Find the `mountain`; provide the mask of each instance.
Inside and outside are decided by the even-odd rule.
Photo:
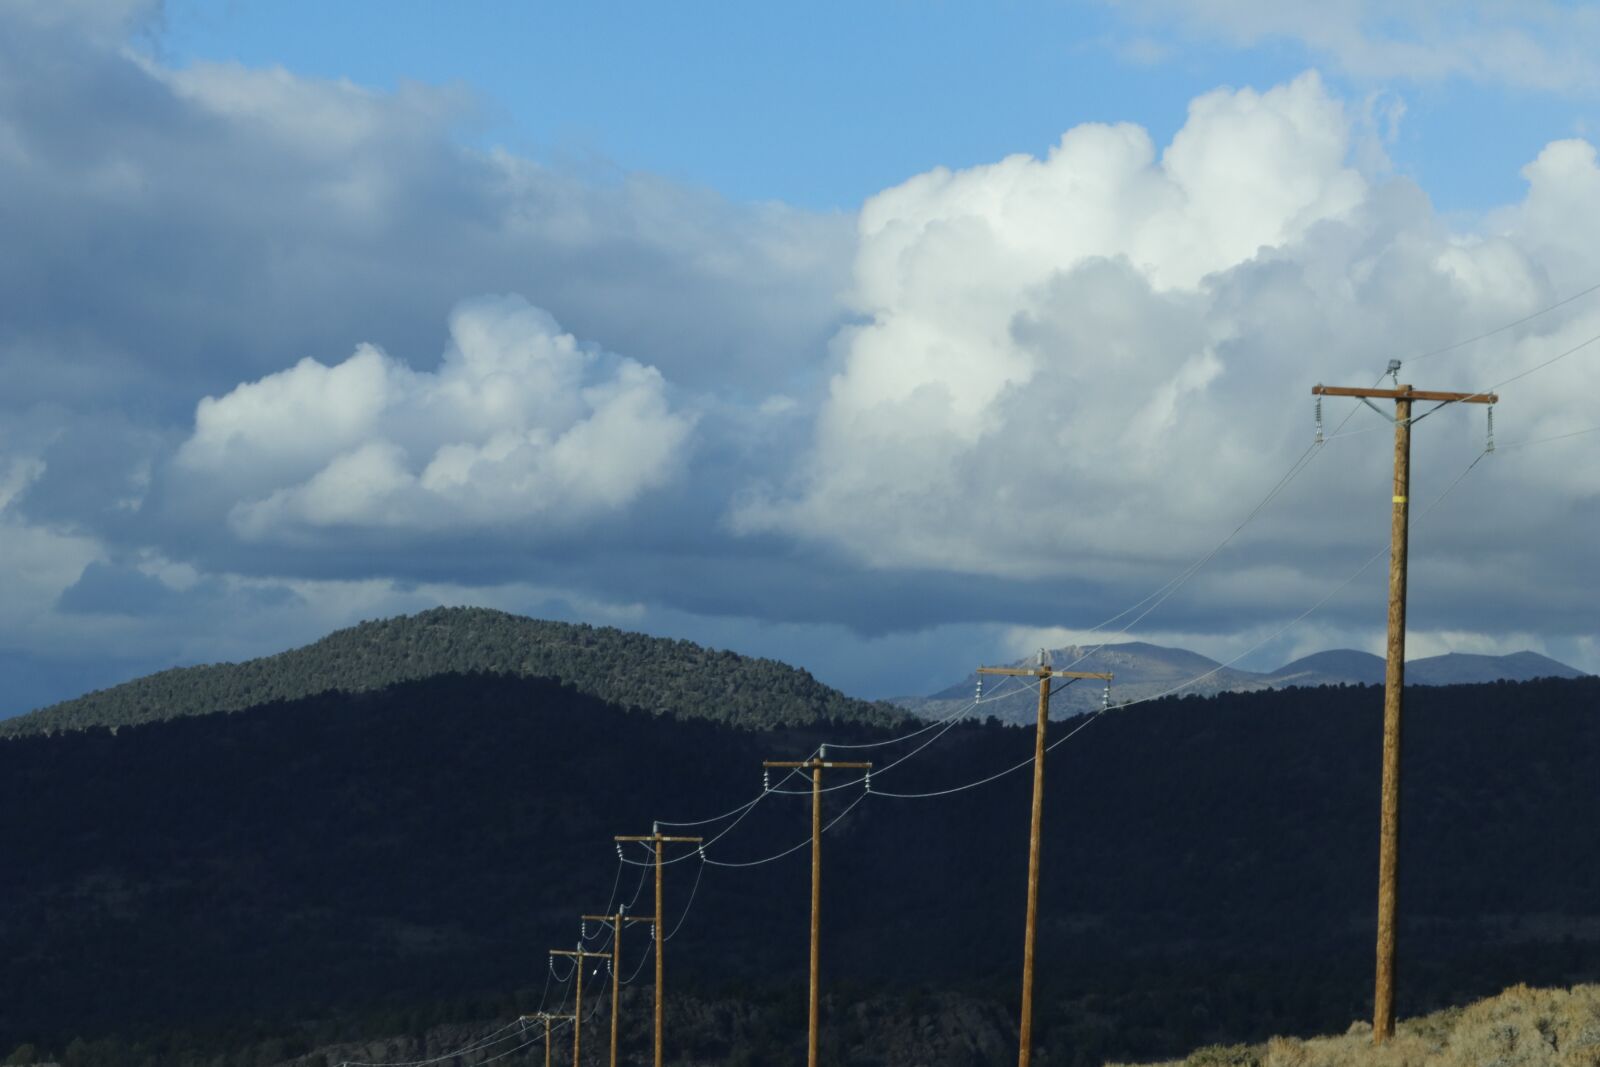
[[[1385,677],[1384,658],[1348,648],[1315,653],[1267,673],[1238,670],[1191,651],[1138,642],[1102,646],[1068,646],[1048,653],[1056,669],[1115,674],[1110,696],[1111,704],[1140,702],[1164,695],[1209,696],[1224,692],[1253,692],[1268,689],[1349,685],[1382,685]],[[1547,657],[1526,651],[1502,656],[1450,654],[1407,661],[1407,685],[1446,685],[1583,677],[1584,673]],[[1037,713],[1037,682],[1029,679],[1004,680],[991,676],[983,680],[983,702],[975,709],[978,717],[993,716],[1005,722],[1025,724],[1035,721]],[[929,696],[897,699],[894,703],[924,718],[939,719],[973,706],[980,675],[973,673],[958,683]],[[1082,680],[1056,691],[1051,704],[1052,718],[1065,718],[1101,708],[1106,688],[1098,681]],[[1032,667],[1033,660],[1020,660],[1004,666]]]
[[[1315,653],[1293,661],[1267,676],[1274,688],[1290,686],[1314,687],[1320,685],[1359,684],[1364,685],[1382,685],[1385,680],[1385,661],[1383,657],[1351,649],[1341,649]]]
[[[802,756],[827,740],[877,763],[870,794],[841,771],[829,772],[822,891],[823,1043],[827,1062],[875,1067],[973,1067],[1013,1058],[1031,782],[1031,732],[963,721],[931,743],[860,724],[752,729],[621,708],[549,679],[445,674],[360,693],[329,692],[248,710],[0,741],[0,1059],[88,1067],[257,1067],[436,1058],[475,1066],[490,1056],[444,1054],[564,995],[545,953],[582,937],[578,916],[631,900],[652,908],[647,868],[619,864],[612,835],[647,832],[653,820],[703,820],[704,854],[686,846],[666,870],[668,1056],[673,1064],[784,1067],[804,1062],[811,797],[762,788],[761,762]],[[1097,1067],[1107,1061],[1172,1059],[1200,1046],[1260,1042],[1277,1033],[1338,1033],[1370,1010],[1381,698],[1373,688],[1319,688],[1171,699],[1111,712],[1051,753],[1044,801],[1036,1011],[1036,1067]],[[1600,817],[1600,678],[1416,689],[1407,707],[1398,1008],[1405,1017],[1472,1000],[1516,983],[1566,985],[1600,978],[1600,851],[1588,846]],[[625,1055],[647,1050],[651,965],[644,932],[625,934],[624,1020]],[[600,1011],[584,1034],[603,1047],[606,975],[600,965],[583,1003]],[[528,1067],[544,1060],[536,1031],[527,1050],[495,1064]]]
[[[1529,650],[1502,656],[1454,653],[1408,661],[1406,665],[1406,680],[1408,684],[1443,685],[1501,681],[1524,681],[1547,677],[1566,678],[1583,677],[1583,672]]]
[[[858,701],[820,683],[807,672],[782,663],[611,628],[537,620],[481,608],[438,608],[414,615],[367,622],[335,632],[311,645],[255,660],[167,670],[0,722],[0,738],[101,726],[119,726],[244,708],[331,691],[360,692],[447,673],[493,673],[556,678],[611,703],[692,718],[710,718],[756,728],[834,720],[885,723],[903,718],[903,712],[889,704]]]
[[[1140,642],[1131,642],[1095,649],[1091,646],[1067,646],[1048,653],[1057,669],[1114,674],[1110,697],[1113,704],[1144,700],[1163,694],[1201,675],[1208,677],[1179,691],[1184,694],[1209,695],[1224,691],[1245,692],[1272,687],[1264,677],[1226,667],[1198,653]],[[983,677],[983,702],[977,710],[980,717],[994,716],[1004,722],[1031,723],[1036,719],[1037,682],[1030,678]],[[922,718],[940,719],[973,704],[980,675],[973,673],[960,682],[925,698],[908,698],[896,702]],[[1082,680],[1059,690],[1051,699],[1052,718],[1062,718],[1099,709],[1105,700],[1105,684],[1096,680]],[[1004,666],[1034,667],[1034,660],[1021,660]]]

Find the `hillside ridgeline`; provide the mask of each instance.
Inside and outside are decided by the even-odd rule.
[[[359,623],[304,647],[253,660],[167,670],[0,722],[0,738],[104,726],[115,727],[246,708],[328,692],[363,692],[450,673],[479,673],[555,678],[612,704],[760,729],[832,721],[887,724],[904,718],[903,710],[851,698],[788,664],[612,628],[538,620],[482,608],[438,608],[413,615]]]
[[[1523,1067],[1567,1067],[1600,1063],[1600,985],[1580,985],[1570,989],[1533,989],[1519,984],[1494,997],[1397,1023],[1395,1038],[1381,1047],[1373,1046],[1371,1024],[1356,1022],[1346,1034],[1305,1040],[1275,1037],[1261,1045],[1207,1046],[1185,1059],[1151,1067],[1482,1067],[1493,1064]]]
[[[612,835],[647,831],[654,819],[699,820],[707,852],[685,851],[665,878],[673,1062],[698,1067],[794,1067],[804,1062],[811,805],[803,786],[763,789],[763,760],[802,757],[822,743],[857,746],[877,764],[871,791],[839,774],[827,785],[823,1042],[828,1062],[863,1067],[969,1067],[1003,1062],[1011,1051],[1028,855],[1031,731],[959,721],[938,742],[855,724],[756,731],[618,707],[549,679],[447,674],[358,694],[331,692],[233,714],[15,739],[0,745],[0,960],[0,1060],[26,1044],[71,1067],[251,1067],[426,1058],[445,1046],[412,1043],[435,1027],[473,1024],[479,1034],[542,1005],[550,949],[580,937],[579,915],[649,898],[649,867],[623,867]],[[1100,1067],[1109,1060],[1168,1060],[1203,1046],[1252,1047],[1276,1034],[1335,1034],[1370,1011],[1381,690],[1324,687],[1159,701],[1106,714],[1052,752],[1043,816],[1034,1067]],[[1600,678],[1427,688],[1407,694],[1397,1008],[1412,1017],[1525,983],[1561,988],[1600,980],[1600,791]],[[650,994],[644,934],[627,934],[624,960],[645,969],[634,1000]],[[630,1009],[629,1049],[645,1048],[647,1011]],[[537,1067],[543,1043],[534,1044],[496,1067]]]

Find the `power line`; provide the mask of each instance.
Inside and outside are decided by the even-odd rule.
[[[1173,596],[1252,522],[1316,459],[1330,437],[1308,446],[1246,516],[1212,549],[1147,597],[1087,631],[1089,635],[1096,633],[1144,605],[1150,605],[1111,637],[1126,636],[1132,629]],[[1108,638],[1084,652],[1064,668],[1070,670],[1105,648],[1111,642]],[[1333,432],[1332,437],[1338,437],[1360,406],[1353,404]]]
[[[640,960],[633,973],[629,978],[621,980],[621,985],[630,985],[636,979],[653,952],[653,937],[647,945],[646,951],[640,954]]]
[[[468,1044],[452,1051],[431,1058],[406,1061],[356,1061],[344,1060],[340,1061],[341,1067],[426,1067],[500,1043],[516,1035],[498,1036],[518,1025],[519,1020],[513,1020]]]
[[[1360,566],[1309,608],[1285,624],[1269,636],[1225,662],[1178,685],[1154,694],[1086,714],[1080,725],[1048,746],[1046,751],[1050,751],[1086,728],[1108,711],[1133,707],[1177,694],[1211,677],[1271,643],[1319,609],[1355,580],[1388,551],[1387,545],[1366,559]],[[949,788],[919,793],[901,793],[874,788],[873,795],[897,799],[920,799],[946,796],[989,784],[1031,765],[1034,760],[1032,756],[1003,770],[978,780]],[[1483,451],[1417,516],[1415,522],[1419,525],[1490,452]]]
[[[931,721],[921,728],[904,735],[876,741],[853,743],[828,742],[826,747],[832,749],[857,750],[873,749],[909,740],[956,719],[968,717],[973,710],[980,705],[1013,696],[1021,688],[1014,678],[1007,677],[989,696],[981,696],[942,719]],[[1017,687],[1010,692],[1004,688],[1010,683]]]
[[[1000,699],[1002,689],[992,697],[974,702],[912,734],[895,740],[905,740],[940,727],[938,733],[895,760],[871,772],[880,775],[892,770],[911,759],[948,733],[958,722],[968,717],[968,713],[979,703],[992,699]],[[832,786],[824,787],[819,791],[825,793],[845,789],[865,783],[870,783],[870,774]],[[774,788],[769,792],[792,796],[809,796],[814,790],[785,790]],[[820,749],[843,748],[860,748],[866,746],[836,745],[830,741]],[[797,770],[790,775],[798,774],[802,777],[807,777]],[[1016,679],[1008,677],[1003,681],[1010,682]],[[1008,698],[1016,693],[1004,693]]]
[[[1475,395],[1479,396],[1497,391],[1505,385],[1522,379],[1548,367],[1600,341],[1600,335],[1595,335],[1549,359],[1503,380]]]
[[[1546,307],[1514,321],[1467,339],[1416,355],[1405,358],[1402,362],[1413,363],[1463,348],[1524,324],[1576,301],[1587,295],[1600,291],[1600,282],[1575,294]]]
[[[810,836],[796,845],[781,852],[759,860],[740,862],[725,862],[706,857],[704,862],[714,866],[730,868],[746,868],[759,866],[782,859],[808,846],[813,842]],[[864,791],[823,827],[822,832],[826,833],[851,812],[866,796],[871,795],[868,791]]]
[[[1518,448],[1568,439],[1593,433],[1600,432],[1600,426],[1592,426],[1587,428],[1567,433],[1540,438],[1517,440],[1499,444],[1498,449]]]
[[[702,863],[697,873],[689,898],[679,919],[670,932],[665,934],[663,940],[668,941],[672,940],[683,926],[694,903],[705,868],[704,855],[701,854]],[[656,921],[664,921],[659,915]]]

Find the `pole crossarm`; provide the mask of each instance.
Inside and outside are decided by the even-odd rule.
[[[802,769],[871,769],[873,763],[867,762],[825,760],[818,757],[802,761],[777,761],[773,760],[763,761],[763,768]]]
[[[618,919],[626,923],[655,923],[655,916],[634,916],[619,912],[615,915],[593,915],[587,914],[579,916],[582,920],[615,924]]]
[[[619,835],[614,838],[615,842],[624,843],[632,842],[639,843],[643,842],[660,843],[703,843],[704,837],[678,836],[655,834],[650,835]]]
[[[1319,384],[1313,387],[1312,395],[1343,397],[1491,404],[1498,403],[1498,395],[1491,393],[1471,393],[1419,390],[1406,386],[1396,389],[1324,386]]]
[[[550,950],[550,955],[556,955],[572,957],[579,959],[588,958],[598,958],[611,959],[613,955],[611,952],[594,952],[586,950]]]
[[[1051,678],[1114,680],[1114,674],[1103,672],[1085,672],[1057,671],[1047,668],[1001,668],[979,667],[978,674]]]
[[[576,1013],[560,1015],[544,1011],[540,1011],[532,1014],[524,1014],[519,1017],[518,1022],[543,1021],[544,1027],[545,1065],[549,1067],[552,1061],[552,1047],[551,1043],[552,1033],[551,1025],[552,1021],[570,1021],[574,1023],[575,1033],[581,1026]]]

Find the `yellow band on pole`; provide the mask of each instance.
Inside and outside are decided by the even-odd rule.
[[[1407,503],[1408,498],[1405,496],[1395,495],[1393,498],[1393,503],[1400,504]]]

